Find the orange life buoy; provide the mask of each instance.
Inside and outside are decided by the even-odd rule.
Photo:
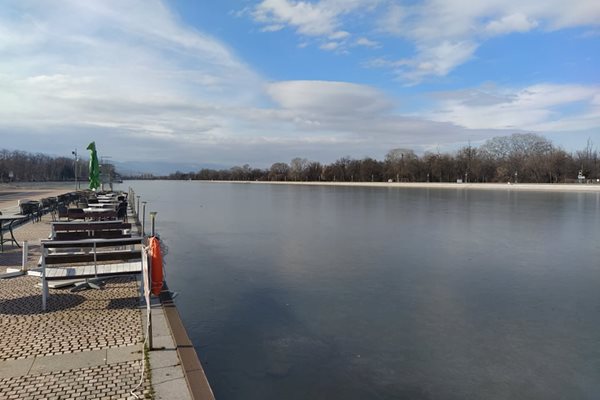
[[[151,288],[152,294],[158,296],[162,290],[163,284],[163,269],[162,256],[160,246],[160,240],[156,237],[150,237],[149,242],[151,262]]]

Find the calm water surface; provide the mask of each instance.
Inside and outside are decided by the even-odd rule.
[[[158,215],[157,228],[170,249],[166,259],[169,286],[178,292],[177,305],[218,399],[597,399],[600,392],[600,283],[599,262],[600,194],[369,188],[313,187],[185,182],[128,182]]]

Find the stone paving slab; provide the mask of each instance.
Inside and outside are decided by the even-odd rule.
[[[33,365],[35,358],[31,358],[5,361],[0,361],[0,377],[7,378],[22,376],[27,375]]]
[[[0,377],[13,377],[60,371],[65,370],[89,367],[94,367],[109,364],[114,364],[132,361],[141,361],[143,353],[143,346],[142,344],[118,348],[112,348],[69,354],[65,354],[50,356],[37,356],[24,359],[0,361]]]
[[[88,290],[70,294],[69,289],[60,289],[50,290],[47,313],[41,311],[41,288],[37,287],[38,278],[25,276],[15,278],[0,280],[0,324],[3,328],[3,333],[0,337],[0,360],[27,358],[33,356],[71,353],[137,344],[143,341],[137,281],[133,278],[123,277],[108,280],[103,290]]]
[[[25,376],[6,378],[0,378],[0,399],[117,399],[125,399],[134,398],[130,392],[138,385],[141,374],[140,363],[135,361],[129,361],[122,363],[92,367],[72,369]],[[135,393],[141,398],[150,398],[150,386],[146,379],[144,383]]]

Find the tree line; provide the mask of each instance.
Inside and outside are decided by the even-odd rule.
[[[53,157],[39,153],[35,154],[17,150],[15,151],[0,149],[0,182],[21,182],[44,181],[75,181],[75,168],[76,164],[74,158],[62,157]],[[82,160],[77,163],[77,175],[80,180],[87,180],[88,172],[88,163]]]
[[[600,163],[598,157],[598,151],[589,139],[584,148],[571,154],[553,144],[550,140],[536,134],[514,134],[509,136],[494,137],[478,147],[464,146],[454,153],[425,152],[422,156],[418,156],[413,150],[400,148],[390,150],[382,161],[367,157],[360,159],[343,157],[330,164],[326,164],[301,158],[293,158],[290,163],[276,162],[267,169],[251,168],[248,164],[220,170],[210,169],[202,169],[197,172],[184,173],[179,171],[168,176],[168,179],[185,180],[288,181],[390,182],[507,182],[562,183],[581,181],[596,181],[600,176]]]
[[[595,181],[600,178],[600,165],[598,151],[589,139],[582,150],[569,153],[542,136],[531,134],[515,134],[508,136],[494,137],[478,147],[467,145],[452,153],[426,152],[420,156],[410,149],[397,148],[389,151],[383,161],[367,157],[360,159],[342,157],[330,164],[326,164],[301,158],[293,158],[290,163],[276,162],[266,169],[254,168],[247,164],[226,169],[202,169],[197,172],[177,172],[161,178],[184,180],[295,181],[383,182],[455,182],[459,180],[466,182],[514,182],[559,183],[582,181]],[[53,157],[39,153],[35,154],[22,151],[0,150],[0,182],[23,181],[75,181],[75,164],[74,158],[62,157]],[[81,159],[77,164],[77,178],[83,181],[88,175],[88,163]]]

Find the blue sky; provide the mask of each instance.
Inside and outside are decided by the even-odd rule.
[[[451,151],[469,142],[478,144],[493,136],[527,131],[542,134],[570,152],[584,147],[588,138],[598,145],[600,134],[600,3],[588,0],[561,1],[503,0],[472,2],[464,0],[436,0],[204,1],[112,0],[84,2],[73,0],[51,2],[9,0],[0,4],[0,147],[69,156],[72,148],[84,149],[89,141],[96,140],[99,152],[120,161],[160,161],[265,166],[299,156],[328,163],[342,156],[382,158],[393,147],[413,148],[418,154],[428,150]]]

